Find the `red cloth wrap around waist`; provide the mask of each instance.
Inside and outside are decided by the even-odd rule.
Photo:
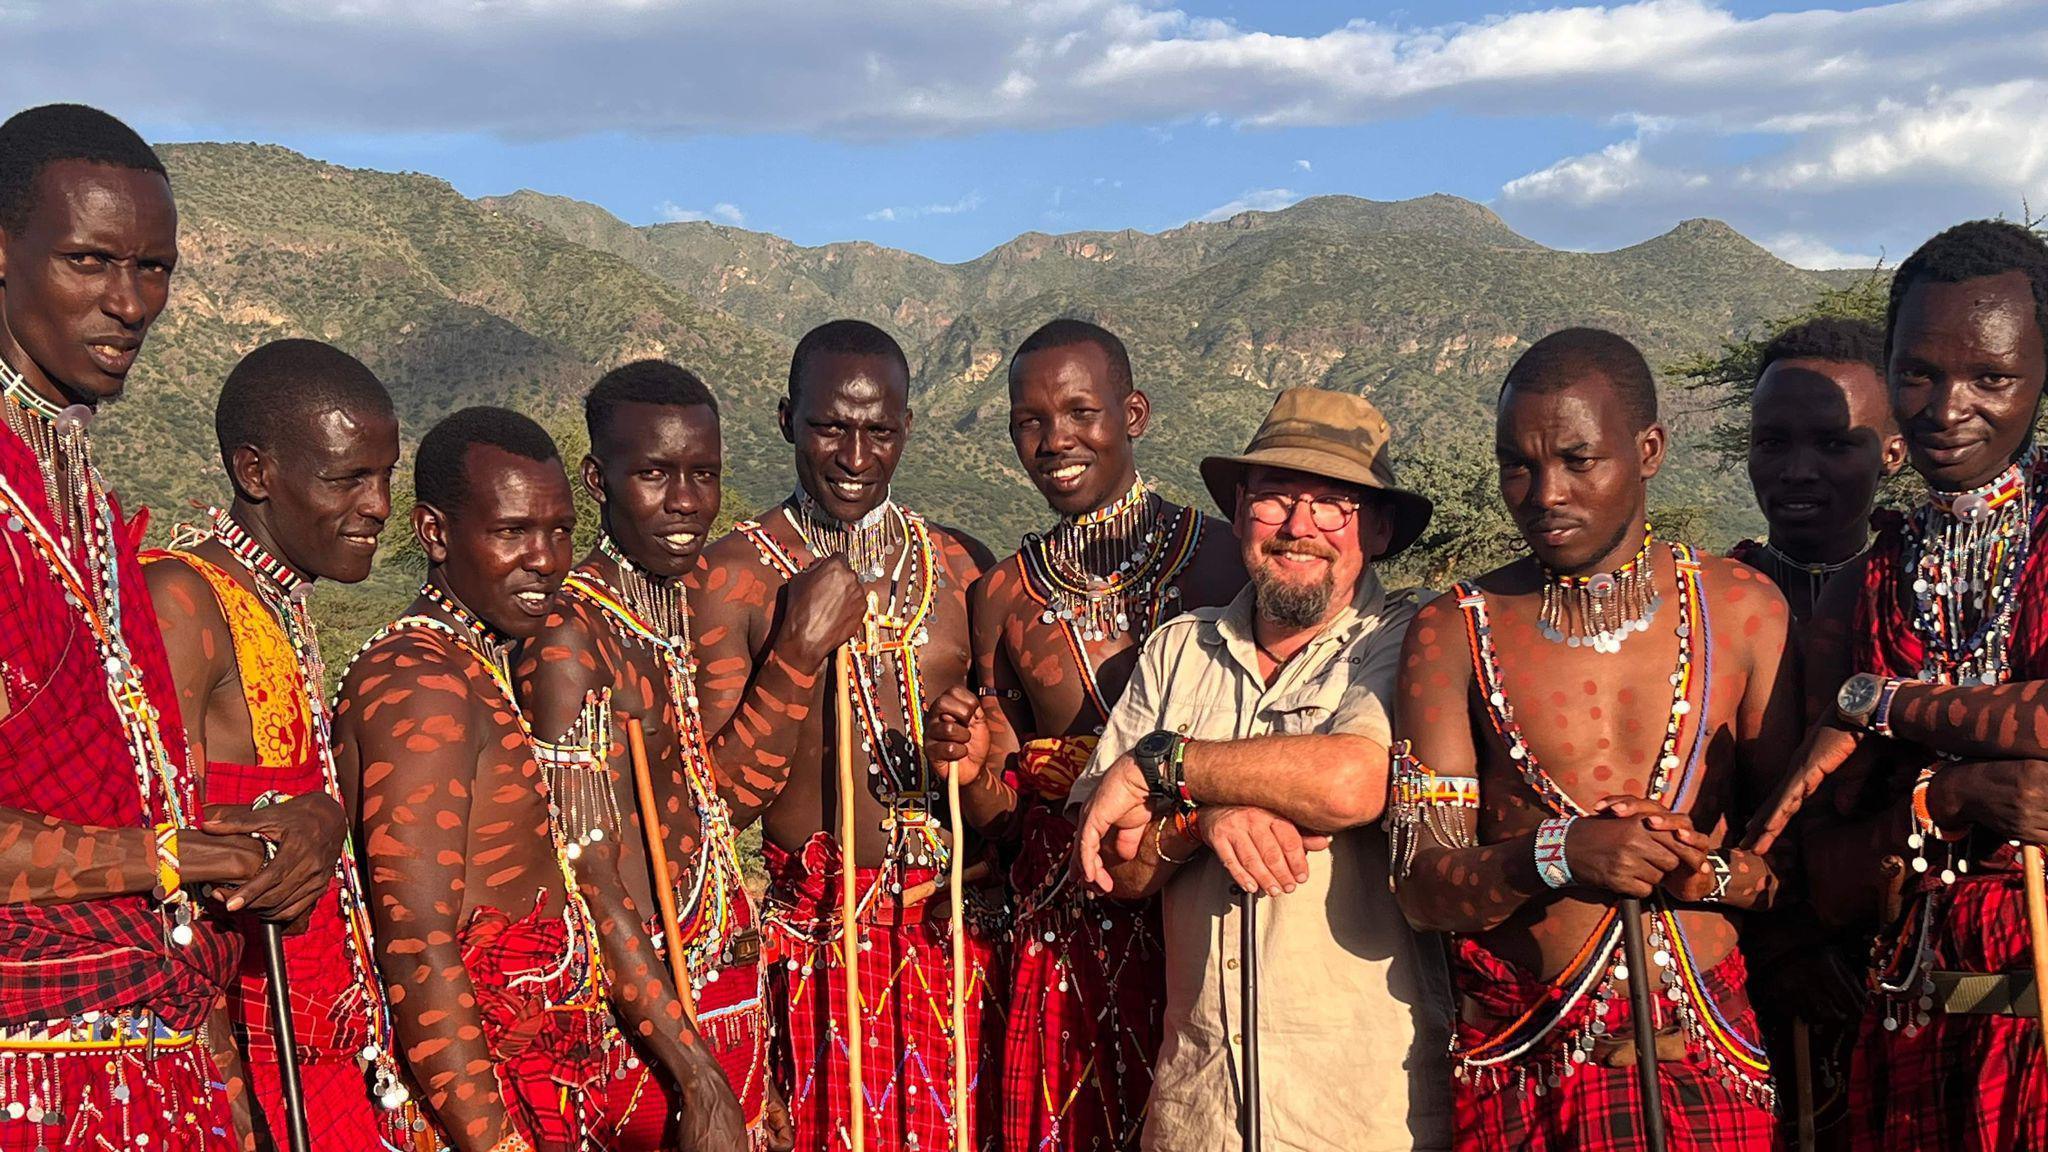
[[[285,938],[284,946],[295,1039],[301,1061],[353,1060],[369,1039],[371,1006],[358,980],[341,911],[339,885],[332,882],[310,911],[305,931]],[[270,791],[292,796],[320,793],[325,787],[318,764],[308,763],[292,768],[209,761],[205,788],[209,803],[249,804]],[[246,1038],[251,1059],[275,1059],[275,1036],[269,1008],[267,964],[257,927],[250,925],[244,949],[236,993],[231,1002],[231,1016]]]
[[[500,1066],[500,1080],[549,1081],[574,1089],[586,1088],[603,1075],[607,1011],[603,1002],[590,999],[581,973],[588,957],[572,957],[569,926],[561,916],[548,914],[545,895],[525,917],[515,922],[496,908],[480,907],[460,934],[464,963],[474,986],[486,1043],[493,1058]]]
[[[763,854],[768,873],[767,899],[779,918],[794,927],[809,928],[837,923],[841,902],[840,859],[837,843],[823,831],[810,836],[798,852],[792,853],[769,841],[763,841]],[[904,893],[929,881],[939,880],[942,892],[944,878],[937,868],[911,867],[892,869],[855,867],[855,889],[862,903],[858,920],[864,925],[886,925],[924,920],[927,901],[903,907],[900,894],[884,888],[868,898],[879,882],[900,883]]]
[[[65,590],[18,531],[3,531],[0,542],[0,680],[8,706],[0,721],[0,805],[96,828],[143,828],[170,817],[160,795],[153,795],[145,815],[136,763],[108,690],[108,676],[88,625],[65,600]],[[19,887],[0,898],[0,1024],[40,1023],[94,1010],[147,1007],[175,1028],[197,1027],[217,994],[229,985],[238,960],[239,937],[212,915],[195,915],[193,943],[175,946],[153,902],[141,895],[41,906],[26,903],[29,892]],[[183,764],[186,754],[183,728],[157,624],[128,527],[119,527],[116,547],[122,630],[172,764]],[[42,482],[33,457],[16,436],[0,430],[0,475],[48,522]],[[199,819],[196,796],[181,797],[188,822]]]

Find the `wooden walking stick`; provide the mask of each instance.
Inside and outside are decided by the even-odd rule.
[[[1241,911],[1240,961],[1242,1020],[1242,1081],[1241,1092],[1243,1112],[1241,1123],[1244,1152],[1260,1152],[1262,1145],[1260,1117],[1260,1083],[1258,1053],[1258,980],[1257,891],[1240,889]]]
[[[627,720],[629,751],[642,831],[666,947],[668,964],[686,1017],[692,1028],[696,1028],[696,1008],[680,931],[674,885],[670,879],[665,831],[653,789],[642,724],[636,716]]]
[[[838,781],[840,809],[840,838],[842,961],[846,983],[845,1004],[847,1023],[849,1096],[850,1100],[849,1135],[851,1152],[865,1152],[864,1095],[857,916],[858,904],[855,877],[855,773],[853,760],[855,691],[853,685],[853,649],[851,641],[839,649],[836,657],[838,681],[836,727]],[[868,592],[863,628],[863,646],[871,654],[876,646],[877,594]]]
[[[1667,1145],[1664,1116],[1657,1070],[1657,1030],[1652,1011],[1652,997],[1642,925],[1643,909],[1640,899],[1624,897],[1619,901],[1619,913],[1623,922],[1623,942],[1637,1055],[1636,1065],[1641,1099],[1643,1130],[1642,1146],[1649,1152],[1665,1152]]]
[[[286,1113],[289,1152],[310,1152],[310,1138],[301,1081],[283,941],[283,925],[264,919],[260,923],[267,973],[267,998],[278,1065],[280,1088]],[[252,807],[267,807],[285,798],[281,793],[269,792],[257,798]],[[266,858],[274,856],[277,846],[265,841]]]
[[[2043,1007],[2048,1004],[2048,888],[2044,888],[2043,863],[2043,850],[2039,845],[2027,844],[2022,849],[2025,894],[2037,1004],[2036,1015],[2045,1055],[2048,1055],[2048,1015],[2043,1014]]]
[[[1797,1094],[1797,1147],[1800,1152],[1816,1152],[1816,1105],[1814,1097],[1810,1028],[1805,1018],[1794,1018],[1793,1030],[1795,1083]]]
[[[967,1097],[967,1053],[964,987],[966,980],[966,927],[964,917],[963,859],[966,844],[956,763],[948,766],[947,783],[949,818],[953,839],[949,856],[948,888],[951,922],[951,951],[952,969],[951,1008],[953,1063],[952,1089],[955,1141],[955,1152],[969,1152]]]

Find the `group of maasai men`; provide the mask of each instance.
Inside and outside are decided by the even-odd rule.
[[[912,431],[905,354],[874,325],[835,320],[797,343],[778,420],[795,459],[793,493],[720,537],[720,406],[699,375],[654,359],[605,372],[583,398],[591,446],[573,476],[543,429],[505,408],[464,408],[418,439],[411,530],[427,567],[417,598],[345,663],[332,699],[308,594],[367,578],[390,512],[401,430],[384,385],[355,357],[311,339],[260,344],[228,374],[214,407],[226,503],[143,546],[147,517],[123,515],[93,463],[95,412],[122,392],[179,260],[173,190],[151,148],[103,112],[53,104],[0,126],[0,1150],[915,1150],[1314,1149],[2004,1149],[2048,1147],[2048,1086],[2029,888],[2048,823],[2048,464],[2034,438],[2048,365],[2048,246],[2023,226],[1978,220],[1936,235],[1896,269],[1884,328],[1842,319],[1801,323],[1764,348],[1750,408],[1749,469],[1770,533],[1725,558],[1652,535],[1645,494],[1670,449],[1645,358],[1620,335],[1571,327],[1528,346],[1499,389],[1498,487],[1527,555],[1437,594],[1388,588],[1378,571],[1428,531],[1432,502],[1396,483],[1389,422],[1359,395],[1285,390],[1243,453],[1201,462],[1219,517],[1160,496],[1133,463],[1151,414],[1121,341],[1093,323],[1055,319],[1010,359],[1008,432],[1050,521],[1005,559],[890,498]],[[573,557],[577,483],[600,509],[596,547]],[[767,888],[751,889],[736,837],[759,820]],[[1903,511],[1872,512],[1887,479],[1911,464]]]

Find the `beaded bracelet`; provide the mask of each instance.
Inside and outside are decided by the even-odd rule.
[[[1539,876],[1545,885],[1552,889],[1561,889],[1571,884],[1573,877],[1565,852],[1565,843],[1570,829],[1579,817],[1568,816],[1546,819],[1538,827],[1534,844],[1534,859]]]
[[[1889,723],[1890,714],[1898,691],[1904,682],[1894,678],[1885,680],[1881,686],[1879,698],[1868,729],[1875,734],[1887,738],[1892,738],[1894,734]]]
[[[178,827],[170,822],[155,825],[154,833],[157,882],[152,894],[158,902],[167,904],[184,901],[178,843]]]
[[[1701,899],[1703,903],[1720,903],[1726,898],[1732,875],[1732,868],[1727,852],[1717,850],[1707,854],[1707,861],[1715,877],[1715,888]]]
[[[1196,806],[1185,780],[1185,752],[1191,741],[1184,736],[1175,741],[1167,763],[1164,777],[1170,793],[1183,811],[1192,811]]]
[[[1170,857],[1165,853],[1163,837],[1168,823],[1172,823],[1175,833],[1199,846],[1199,810],[1182,809],[1160,816],[1153,825],[1153,843],[1155,855],[1161,863],[1179,865],[1187,863],[1193,856],[1178,859]]]

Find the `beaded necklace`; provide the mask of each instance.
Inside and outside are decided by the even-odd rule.
[[[1453,1043],[1454,1072],[1460,1080],[1500,1085],[1507,1068],[1516,1068],[1518,1090],[1543,1094],[1577,1071],[1606,1032],[1615,990],[1627,984],[1628,972],[1618,953],[1623,927],[1611,907],[1553,984],[1553,991],[1492,1037],[1472,1044]],[[1665,734],[1645,794],[1683,811],[1699,781],[1708,734],[1714,653],[1710,619],[1696,553],[1684,545],[1672,544],[1679,598],[1678,655],[1671,681],[1674,691]],[[1667,998],[1694,1048],[1707,1054],[1716,1076],[1747,1097],[1767,1104],[1774,1100],[1761,1047],[1733,1031],[1701,979],[1678,921],[1660,896],[1652,896],[1652,957]],[[1472,585],[1458,585],[1453,591],[1465,616],[1473,665],[1489,720],[1525,783],[1549,811],[1562,817],[1590,814],[1541,767],[1518,726],[1505,690],[1482,592]],[[1677,753],[1683,718],[1696,710],[1689,700],[1694,679],[1699,680],[1699,716],[1684,760]],[[1560,1028],[1568,1028],[1563,1045],[1533,1066],[1517,1064]],[[1590,1014],[1580,1014],[1579,1007],[1591,997]]]
[[[678,887],[680,940],[669,946],[683,948],[694,987],[717,979],[719,965],[732,962],[732,942],[742,929],[737,902],[747,899],[730,809],[719,789],[709,741],[702,724],[696,680],[697,665],[690,637],[687,592],[678,582],[665,587],[677,608],[679,627],[669,631],[636,597],[630,573],[642,583],[656,583],[620,556],[608,537],[601,538],[600,548],[618,564],[623,577],[615,588],[590,568],[577,568],[568,578],[564,588],[595,606],[655,652],[664,666],[671,704],[677,716],[681,774],[699,821],[699,846],[693,867],[686,870]]]
[[[4,386],[6,425],[30,447],[38,462],[44,482],[46,499],[66,547],[87,552],[91,574],[99,574],[101,541],[93,529],[99,520],[94,511],[95,498],[103,498],[96,469],[92,466],[88,430],[96,411],[86,404],[59,405],[36,393],[19,373],[0,360],[0,386]]]
[[[853,523],[840,522],[824,511],[807,491],[800,488],[785,502],[784,512],[807,549],[815,556],[844,555],[862,583],[871,583],[882,579],[888,556],[903,533],[904,513],[888,498]]]
[[[1167,549],[1161,546],[1179,520],[1161,534],[1164,505],[1140,475],[1126,493],[1111,504],[1076,517],[1064,517],[1047,532],[1026,534],[1021,550],[1027,575],[1044,592],[1042,622],[1072,625],[1083,641],[1105,641],[1131,629],[1139,610],[1150,606],[1155,592],[1166,576]]]
[[[121,727],[136,774],[142,827],[163,823],[188,828],[187,805],[197,803],[196,777],[187,758],[182,763],[173,758],[161,732],[159,711],[149,697],[124,630],[123,593],[118,572],[118,537],[112,507],[91,457],[86,421],[71,409],[58,410],[29,389],[22,377],[0,360],[8,425],[19,433],[24,421],[46,421],[48,437],[22,436],[35,453],[48,491],[57,465],[38,445],[54,443],[69,463],[69,511],[55,501],[48,506],[54,516],[80,525],[76,535],[60,535],[4,477],[0,477],[0,508],[7,533],[21,535],[66,593],[65,600],[91,631],[106,678],[107,693]],[[179,901],[161,909],[168,917],[168,937],[181,947],[194,939],[190,901]],[[88,568],[81,572],[73,556],[82,550]]]
[[[1650,527],[1645,525],[1643,543],[1637,554],[1617,571],[1580,576],[1558,574],[1545,567],[1539,629],[1545,639],[1575,648],[1585,646],[1605,654],[1619,653],[1621,643],[1636,633],[1646,632],[1661,602],[1652,565]]]
[[[258,596],[277,620],[293,651],[311,722],[311,735],[326,794],[344,804],[331,744],[331,711],[324,698],[325,666],[309,604],[312,585],[252,538],[226,509],[210,509],[211,535],[251,573]],[[368,1014],[370,1038],[356,1058],[371,1076],[374,1095],[387,1112],[401,1108],[411,1098],[397,1067],[391,1021],[374,964],[374,936],[358,868],[352,830],[345,830],[342,850],[335,869],[339,905],[354,983]],[[187,549],[204,540],[209,533],[184,527],[171,542],[174,549]]]
[[[2030,450],[1985,486],[1958,493],[1929,492],[1927,501],[1912,514],[1903,558],[1914,579],[1911,586],[1915,599],[1914,629],[1926,647],[1921,679],[1944,684],[1998,684],[2005,678],[2012,617],[2019,598],[2013,594],[2031,547],[2034,509],[2040,498],[2040,479],[2032,476],[2034,453]]]
[[[1188,567],[1201,533],[1201,517],[1189,507],[1167,504],[1154,498],[1147,538],[1160,542],[1143,569],[1121,575],[1126,577],[1095,600],[1096,590],[1063,583],[1048,554],[1047,537],[1027,536],[1018,558],[1026,595],[1041,608],[1040,623],[1057,626],[1079,671],[1087,700],[1106,721],[1113,702],[1101,690],[1087,642],[1110,639],[1128,630],[1134,647],[1139,647],[1180,602],[1182,590],[1174,583]],[[1100,626],[1106,616],[1111,626]]]

